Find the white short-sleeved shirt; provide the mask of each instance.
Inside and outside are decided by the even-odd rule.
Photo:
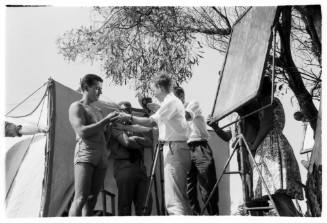
[[[199,141],[204,140],[208,140],[209,136],[209,134],[207,130],[207,127],[206,122],[199,105],[199,102],[195,101],[193,101],[186,105],[186,111],[190,113],[192,119],[188,122],[190,127],[190,133],[189,137],[188,142]]]
[[[160,104],[160,108],[152,115],[149,117],[157,123],[159,131],[159,140],[164,141],[187,141],[189,134],[189,128],[187,122],[185,118],[185,109],[182,103],[173,93],[169,93],[164,99],[162,103]]]

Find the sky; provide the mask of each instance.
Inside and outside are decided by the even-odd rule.
[[[91,25],[90,12],[90,7],[27,7],[23,8],[7,8],[6,13],[7,22],[6,23],[6,83],[5,88],[6,98],[6,112],[12,107],[34,91],[51,77],[55,80],[73,89],[77,89],[80,79],[84,74],[91,73],[95,73],[103,76],[104,73],[99,64],[81,61],[71,62],[65,61],[62,55],[58,54],[58,49],[56,45],[56,39],[60,37],[64,32],[78,27],[82,25],[88,26]],[[186,100],[199,100],[202,107],[204,114],[207,115],[211,112],[215,96],[218,78],[218,74],[223,58],[217,51],[208,48],[203,59],[200,60],[200,65],[193,68],[193,77],[189,82],[182,85],[185,89],[186,95]],[[103,86],[103,94],[100,100],[112,100],[116,102],[123,100],[127,100],[131,101],[134,107],[140,107],[135,97],[135,93],[131,86],[115,86],[105,79]],[[14,91],[11,89],[18,89]]]

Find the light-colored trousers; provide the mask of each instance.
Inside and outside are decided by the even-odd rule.
[[[191,166],[191,160],[190,151],[188,146],[186,142],[166,142],[163,147],[164,174],[165,203],[167,211],[169,215],[191,215],[192,213],[189,201],[187,196],[186,189],[186,178]]]

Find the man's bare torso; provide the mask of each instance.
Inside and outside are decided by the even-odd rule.
[[[80,102],[78,102],[83,108],[84,111],[82,113],[84,117],[85,122],[84,125],[89,125],[98,122],[103,119],[103,115],[100,109],[98,108],[94,105],[87,105],[83,104]],[[105,130],[101,131],[100,131],[86,138],[83,138],[83,141],[85,141],[85,143],[97,144],[105,145],[106,141],[105,142],[104,131]],[[76,132],[77,139],[80,139],[81,137],[80,138]]]

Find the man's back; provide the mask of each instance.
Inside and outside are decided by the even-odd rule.
[[[191,120],[189,120],[190,128],[190,133],[189,137],[188,142],[197,141],[208,140],[209,136],[209,134],[207,130],[207,127],[204,116],[203,117],[202,112],[199,105],[199,102],[195,101],[193,101],[187,104],[186,105],[186,112],[193,113],[189,116],[191,116]]]

